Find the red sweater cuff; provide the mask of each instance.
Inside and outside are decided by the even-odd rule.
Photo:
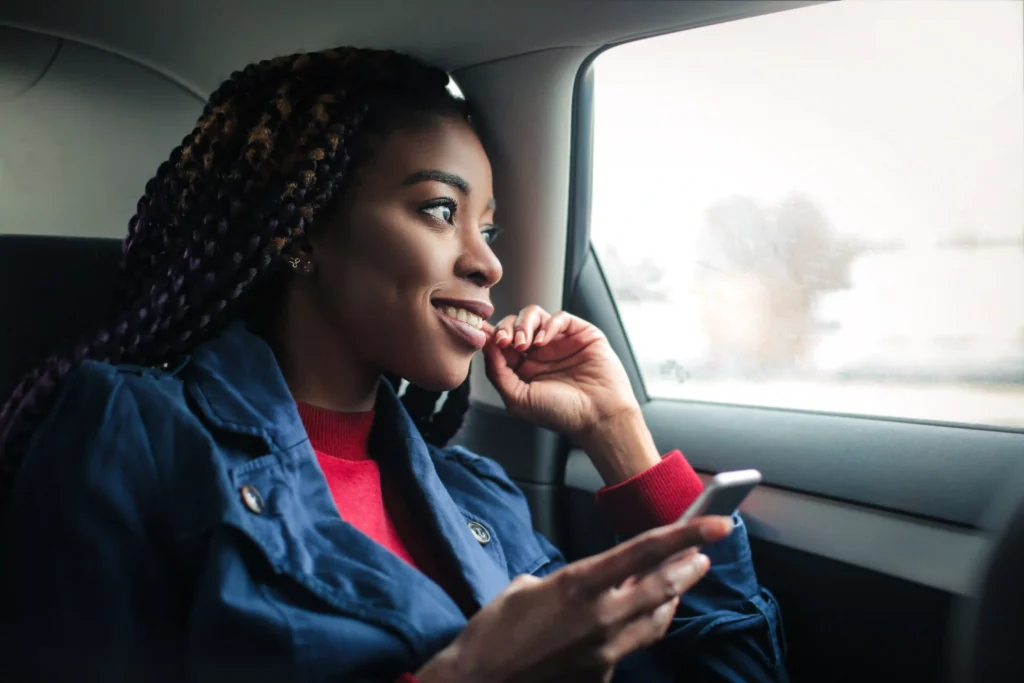
[[[703,490],[703,483],[680,451],[676,450],[665,456],[660,463],[621,483],[600,489],[596,495],[596,502],[615,532],[622,537],[630,537],[650,529],[676,521]]]
[[[401,675],[398,679],[396,679],[395,683],[418,683],[416,679],[412,673],[406,673]]]

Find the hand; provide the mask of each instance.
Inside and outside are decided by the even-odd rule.
[[[564,311],[551,315],[537,305],[526,306],[518,315],[507,316],[496,325],[484,350],[488,376],[499,392],[511,414],[540,424],[573,437],[592,429],[603,420],[637,409],[638,405],[624,368],[602,332],[595,326]]]
[[[507,316],[495,326],[484,328],[491,335],[484,348],[487,376],[498,391],[511,415],[537,423],[573,438],[587,451],[607,484],[623,481],[659,462],[660,456],[644,423],[625,369],[601,331],[593,325],[564,311],[551,315],[537,305],[525,307],[517,316]]]
[[[459,636],[414,675],[422,683],[517,683],[573,680],[582,681],[608,681],[619,659],[660,639],[669,627],[680,595],[702,578],[708,569],[708,559],[694,550],[698,544],[713,543],[731,533],[732,521],[722,517],[705,517],[683,525],[661,526],[596,556],[572,563],[543,579],[523,575],[473,617]]]

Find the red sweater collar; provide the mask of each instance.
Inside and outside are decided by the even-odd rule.
[[[375,417],[375,411],[351,413],[334,411],[302,402],[297,402],[298,411],[314,450],[324,454],[347,459],[365,459],[369,457],[368,447],[369,437]]]

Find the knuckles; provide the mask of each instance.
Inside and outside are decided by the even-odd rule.
[[[562,599],[570,605],[578,604],[583,602],[585,595],[589,592],[588,587],[587,574],[578,565],[568,565],[560,572],[555,576],[556,587]]]

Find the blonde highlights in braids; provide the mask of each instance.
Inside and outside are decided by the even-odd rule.
[[[63,354],[54,355],[20,382],[0,414],[0,492],[16,471],[24,441],[51,403],[63,378],[82,360],[155,365],[191,350],[245,310],[262,305],[260,285],[282,271],[281,252],[313,229],[318,217],[346,192],[359,168],[383,136],[395,129],[449,116],[471,121],[467,104],[449,93],[447,73],[395,52],[342,48],[309,54],[298,54],[262,61],[233,74],[210,97],[195,126],[147,184],[123,243],[123,297],[118,316]],[[402,398],[425,438],[436,445],[448,442],[461,425],[468,403],[468,381],[450,393],[440,413],[432,411],[439,395],[411,387]]]

